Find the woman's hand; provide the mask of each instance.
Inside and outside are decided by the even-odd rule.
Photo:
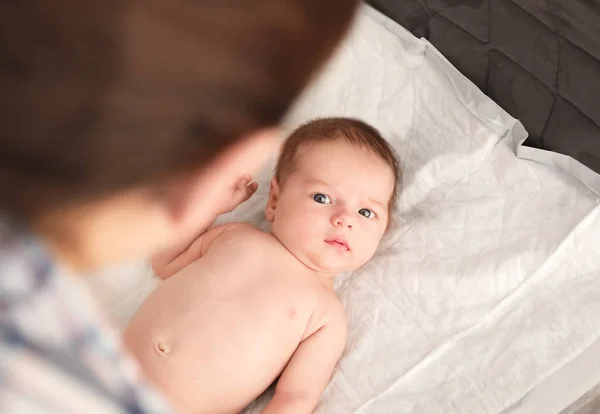
[[[241,204],[249,199],[256,191],[258,187],[257,183],[252,181],[252,176],[248,174],[242,177],[231,187],[225,190],[223,194],[221,204],[218,210],[219,215],[228,213],[234,210]]]

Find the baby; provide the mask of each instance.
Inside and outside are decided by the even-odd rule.
[[[399,178],[399,167],[393,150],[374,128],[360,121],[346,118],[324,118],[305,124],[292,133],[284,145],[271,186],[265,216],[272,224],[272,232],[266,233],[248,224],[234,223],[213,228],[200,236],[170,262],[156,260],[153,265],[156,274],[163,280],[135,314],[125,333],[126,344],[138,359],[147,377],[156,384],[182,413],[236,413],[260,395],[279,376],[275,394],[263,413],[311,413],[316,406],[344,349],[346,338],[345,310],[333,291],[333,279],[338,273],[359,268],[371,258],[387,228]]]

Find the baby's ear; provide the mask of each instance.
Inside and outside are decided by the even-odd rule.
[[[273,177],[271,181],[270,190],[265,212],[266,218],[269,222],[273,222],[274,220],[276,206],[279,196],[279,184],[277,178]]]

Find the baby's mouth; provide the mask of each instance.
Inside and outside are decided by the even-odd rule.
[[[349,251],[350,249],[347,242],[345,240],[339,239],[328,239],[330,240],[325,240],[326,243],[330,245],[343,251]]]

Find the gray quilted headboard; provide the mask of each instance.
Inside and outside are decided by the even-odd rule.
[[[418,37],[425,37],[465,75],[513,116],[520,119],[529,133],[528,145],[570,155],[600,173],[600,0],[370,0],[370,4],[399,23]]]

